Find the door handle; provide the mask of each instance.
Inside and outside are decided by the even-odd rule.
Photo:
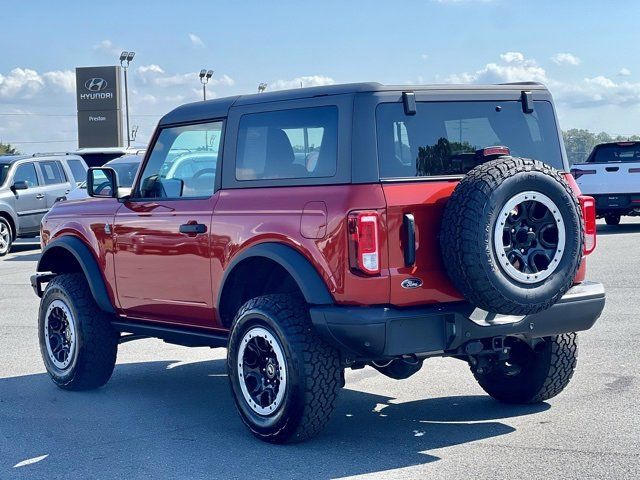
[[[615,172],[619,170],[619,167],[607,167],[604,169],[608,172]]]
[[[405,266],[408,267],[415,265],[416,253],[415,228],[415,219],[413,214],[408,213],[403,215],[403,225],[405,232],[405,238],[406,242],[404,246],[404,256]]]
[[[188,223],[179,226],[179,232],[183,234],[194,235],[206,233],[207,229],[206,225],[197,223]]]
[[[38,199],[42,199],[46,196],[43,194],[37,194],[35,198]]]

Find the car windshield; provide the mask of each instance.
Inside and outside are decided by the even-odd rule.
[[[471,101],[467,102],[418,102],[416,115],[406,115],[402,103],[384,103],[379,105],[376,113],[380,178],[404,178],[449,175],[462,175],[486,159],[480,151],[489,146],[503,146],[508,148],[511,155],[537,159],[560,170],[564,170],[559,136],[551,103],[546,101],[535,101],[533,113],[524,113],[520,101]]]
[[[133,184],[137,171],[140,165],[140,162],[135,162],[131,163],[115,163],[107,165],[115,170],[118,176],[118,186],[123,187],[130,188]]]
[[[6,179],[8,172],[10,168],[10,164],[6,163],[0,163],[0,185],[1,187],[4,183]]]
[[[586,163],[608,163],[631,162],[640,162],[640,143],[632,142],[620,142],[622,143],[598,145],[586,161]]]

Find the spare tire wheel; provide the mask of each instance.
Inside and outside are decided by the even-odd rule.
[[[577,199],[569,185],[558,171],[538,161],[513,157],[502,157],[474,167],[458,184],[445,208],[440,239],[445,268],[454,285],[469,302],[487,311],[503,314],[525,315],[545,310],[558,301],[572,285],[581,261],[584,241],[581,210]]]

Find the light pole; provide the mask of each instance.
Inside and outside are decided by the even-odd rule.
[[[207,101],[206,100],[206,85],[212,76],[214,72],[215,71],[211,70],[202,69],[199,74],[200,82],[202,83],[203,87],[203,100]]]
[[[130,63],[133,59],[135,55],[135,52],[131,52],[123,51],[120,56],[120,62],[121,66],[124,70],[125,95],[126,107],[126,118],[127,140],[127,147],[130,147],[131,139],[129,127],[129,103],[128,94],[127,71]]]
[[[268,85],[266,85],[268,84],[263,82],[258,85],[258,93],[263,93],[266,89]]]

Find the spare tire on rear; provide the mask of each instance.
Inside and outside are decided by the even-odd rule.
[[[502,157],[474,167],[458,184],[445,208],[440,239],[442,255],[446,270],[454,285],[469,302],[487,311],[503,314],[525,315],[545,310],[558,301],[571,287],[581,262],[584,242],[581,210],[577,199],[569,185],[558,171],[538,161],[513,157]]]

